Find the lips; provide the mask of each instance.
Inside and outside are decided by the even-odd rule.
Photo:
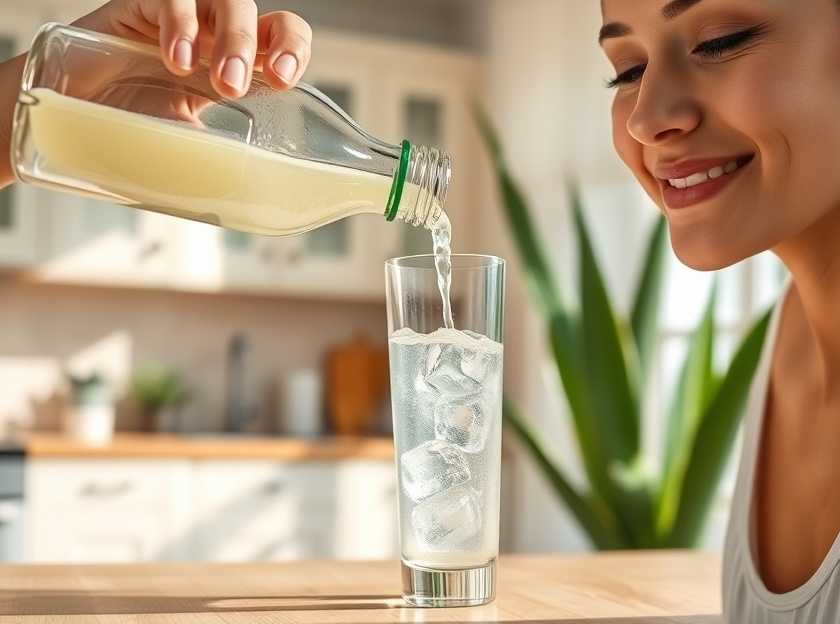
[[[667,165],[660,165],[656,167],[654,174],[659,181],[664,202],[669,209],[685,208],[711,199],[737,179],[749,165],[754,158],[754,154],[731,156],[717,158],[689,160]]]
[[[722,167],[731,162],[745,162],[753,159],[753,154],[740,154],[715,158],[686,160],[674,163],[670,163],[658,164],[653,171],[653,176],[660,180],[687,178],[696,173],[708,171],[718,166]]]

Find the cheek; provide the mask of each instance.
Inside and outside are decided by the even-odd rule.
[[[627,130],[627,123],[632,110],[632,103],[626,98],[618,96],[614,100],[612,106],[612,134],[613,144],[617,154],[627,167],[636,174],[638,169],[642,164],[641,147],[629,134]]]
[[[647,171],[644,164],[642,145],[631,136],[627,129],[627,122],[633,111],[635,100],[630,97],[623,98],[618,95],[612,105],[612,137],[615,150],[618,155],[652,199],[658,205],[661,200],[658,186]]]
[[[828,53],[819,61],[807,48],[792,57],[771,59],[769,55],[751,64],[722,96],[718,105],[726,123],[747,137],[759,154],[760,174],[759,194],[765,226],[781,237],[789,236],[808,226],[834,206],[840,198],[840,178],[836,172],[836,155],[840,149],[840,125],[836,120],[837,105],[840,101],[840,82],[833,77],[840,74],[840,69],[832,64]]]

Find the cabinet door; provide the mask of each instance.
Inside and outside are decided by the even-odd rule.
[[[475,178],[475,159],[480,148],[469,112],[469,103],[475,92],[474,81],[478,71],[466,71],[464,62],[442,63],[438,61],[433,74],[427,69],[430,64],[422,63],[417,71],[395,72],[388,75],[383,84],[384,98],[390,105],[389,116],[396,135],[406,138],[415,145],[423,145],[447,151],[453,157],[453,174],[446,201],[446,209],[453,226],[453,252],[463,252],[469,250],[471,238],[467,228],[476,201],[470,194]],[[431,235],[427,230],[402,223],[382,229],[382,240],[386,242],[387,254],[392,256],[432,253]]]
[[[373,461],[356,460],[339,463],[336,468],[337,504],[333,541],[334,557],[341,559],[384,559],[397,557],[399,552],[396,472],[393,461]]]
[[[251,461],[207,461],[196,464],[196,490],[197,502],[191,531],[195,538],[195,559],[215,561],[292,560],[310,558],[382,558],[395,556],[397,552],[395,477],[393,463],[389,461],[288,462]]]
[[[177,230],[177,218],[65,193],[45,191],[46,205],[49,210],[49,245],[37,272],[43,280],[59,282],[144,287],[166,287],[172,285],[174,256],[179,244],[173,235]]]
[[[27,559],[39,562],[133,562],[189,558],[190,545],[187,529],[190,510],[190,472],[188,462],[175,460],[59,460],[35,459],[27,462],[25,491],[27,499]]]
[[[343,219],[301,235],[281,238],[253,237],[232,233],[225,233],[226,257],[235,256],[234,248],[239,248],[239,261],[242,271],[241,280],[250,280],[245,271],[267,274],[278,289],[285,292],[331,296],[363,297],[382,294],[380,257],[376,256],[371,262],[370,251],[376,236],[371,234],[371,224],[383,221],[379,215],[360,215]],[[330,53],[329,46],[318,54],[307,72],[305,80],[320,90],[364,127],[372,117],[370,99],[373,91],[369,72],[364,65],[352,64]],[[313,134],[319,133],[319,119],[313,117],[307,122]],[[257,257],[262,269],[257,269],[245,259],[249,254]]]
[[[332,464],[317,462],[298,464],[280,462],[247,461],[203,461],[196,464],[196,504],[191,530],[195,546],[194,555],[197,560],[228,561],[283,560],[331,556],[332,548],[331,521],[335,514],[335,493],[328,485],[334,480]]]
[[[26,266],[32,264],[39,255],[38,225],[40,220],[40,210],[41,192],[31,186],[15,183],[0,190],[0,265],[11,266]],[[0,6],[0,62],[26,51],[40,22],[40,14],[17,3],[13,9],[10,2],[9,6]]]

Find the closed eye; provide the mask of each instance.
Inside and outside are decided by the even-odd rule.
[[[607,88],[615,88],[625,84],[629,84],[638,81],[642,76],[646,67],[644,64],[640,64],[620,73],[614,78],[606,82]]]
[[[742,48],[762,34],[765,29],[763,25],[759,25],[747,29],[702,42],[695,47],[691,53],[706,59],[717,59],[722,57],[725,53]],[[606,83],[607,88],[614,88],[636,82],[642,78],[646,65],[641,64],[633,67],[619,74],[614,78]]]
[[[700,43],[692,51],[693,54],[706,58],[720,58],[724,53],[738,49],[742,47],[760,35],[763,31],[764,27],[760,25],[754,27]]]

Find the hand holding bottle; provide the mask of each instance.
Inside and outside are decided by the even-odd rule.
[[[183,77],[195,71],[199,57],[210,58],[210,75],[214,88],[224,97],[239,97],[247,91],[254,67],[261,68],[267,81],[278,90],[294,86],[303,74],[309,61],[312,31],[303,19],[293,13],[281,11],[259,15],[254,0],[112,0],[95,11],[73,23],[79,27],[159,45],[163,62],[172,73]]]
[[[74,22],[76,26],[159,46],[164,65],[170,73],[180,76],[188,76],[196,70],[199,58],[208,58],[210,63],[210,80],[215,90],[224,97],[237,98],[248,90],[254,69],[262,69],[264,80],[273,88],[284,90],[293,87],[302,76],[310,59],[312,30],[303,19],[293,13],[281,11],[258,15],[254,0],[112,0],[100,8]],[[0,188],[14,180],[8,156],[11,131],[11,122],[25,59],[22,55],[0,64]],[[90,76],[90,86],[107,84],[109,76]],[[195,107],[189,106],[187,111],[195,115]]]

